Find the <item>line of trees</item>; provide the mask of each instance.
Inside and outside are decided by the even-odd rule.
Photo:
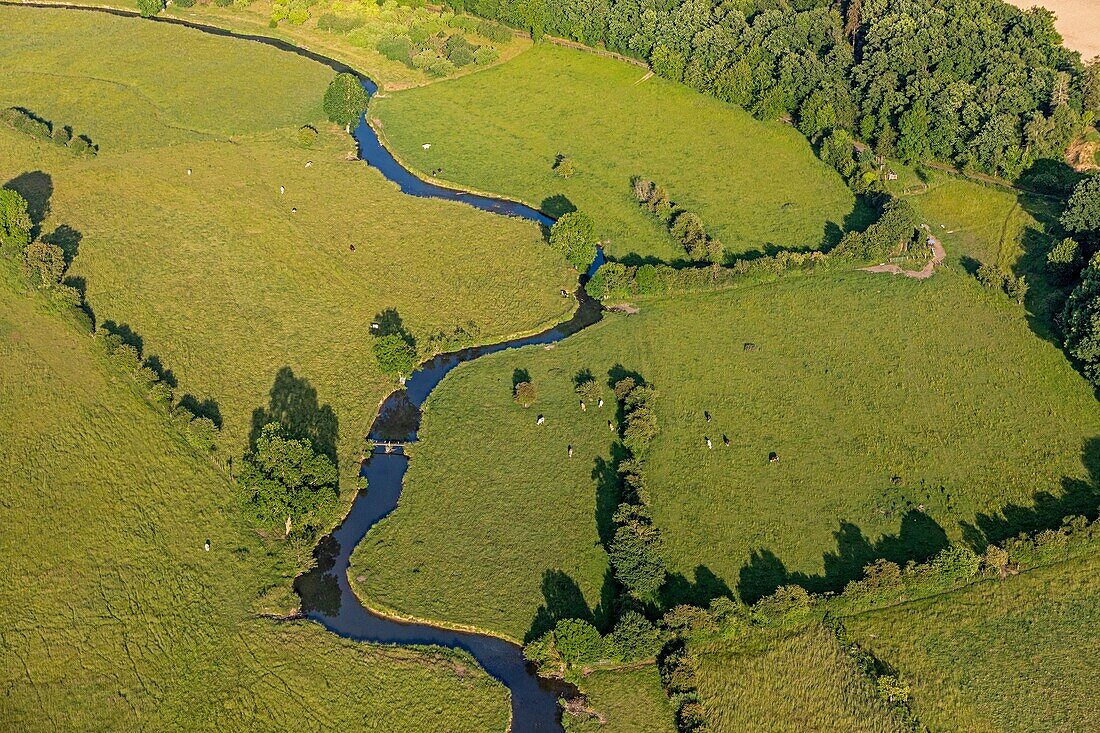
[[[563,37],[647,61],[655,73],[726,101],[744,106],[762,119],[790,118],[810,139],[840,129],[873,145],[876,153],[909,161],[937,159],[965,168],[1015,178],[1035,160],[1058,155],[1100,108],[1100,77],[1094,64],[1086,70],[1077,54],[1064,48],[1047,9],[1019,10],[999,0],[559,0],[449,0],[446,4],[532,32]]]
[[[632,182],[634,196],[640,206],[653,215],[667,227],[671,236],[679,242],[692,260],[709,262],[716,266],[722,263],[724,256],[724,246],[719,240],[709,235],[701,218],[698,214],[676,206],[670,199],[666,189],[653,181],[636,176]]]
[[[0,111],[0,118],[18,131],[36,138],[54,143],[69,150],[74,154],[80,156],[95,156],[98,152],[98,148],[87,135],[75,134],[72,127],[53,123],[22,107],[10,107]]]

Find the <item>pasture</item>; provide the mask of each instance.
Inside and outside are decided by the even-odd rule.
[[[656,666],[651,664],[635,668],[591,670],[577,681],[587,700],[587,707],[597,714],[590,716],[564,714],[563,720],[567,733],[634,733],[641,730],[650,733],[673,733],[676,729],[673,715],[662,687]]]
[[[1032,570],[1003,581],[984,581],[947,594],[919,600],[890,609],[861,614],[844,620],[849,630],[863,646],[893,668],[912,686],[911,707],[924,724],[934,730],[963,730],[978,733],[1009,731],[1016,733],[1066,733],[1100,728],[1100,716],[1092,699],[1095,689],[1095,661],[1100,655],[1100,642],[1096,634],[1096,611],[1100,604],[1100,561],[1094,551],[1074,560]]]
[[[509,713],[507,692],[464,655],[370,646],[344,641],[311,623],[281,623],[255,616],[255,599],[273,585],[288,584],[293,567],[239,522],[227,478],[171,431],[165,416],[148,405],[132,380],[112,372],[95,342],[46,306],[40,295],[19,291],[9,263],[0,263],[0,466],[0,550],[7,578],[0,592],[0,600],[10,612],[0,642],[0,719],[7,730],[148,730],[249,731],[259,729],[370,728],[384,719],[386,731],[424,731],[424,727],[472,733],[505,729]]]
[[[591,214],[610,254],[622,259],[631,255],[671,260],[685,257],[656,219],[640,210],[632,195],[631,178],[641,175],[665,185],[674,203],[697,212],[731,254],[778,248],[813,249],[837,232],[853,209],[853,196],[836,173],[816,158],[805,139],[789,125],[758,122],[746,112],[657,77],[645,78],[646,70],[627,63],[539,43],[507,64],[458,80],[405,91],[375,100],[371,114],[379,120],[387,142],[416,169],[459,184],[514,196],[555,215],[576,208]],[[558,155],[570,156],[577,171],[568,179],[552,170]]]
[[[341,131],[320,122],[320,99],[332,72],[318,64],[269,48],[154,23],[64,11],[0,8],[0,22],[13,31],[0,40],[0,105],[20,104],[47,118],[75,123],[101,147],[97,158],[79,160],[6,129],[1,131],[0,180],[37,180],[39,205],[50,205],[43,232],[66,226],[78,248],[69,274],[80,279],[99,322],[115,322],[139,340],[145,357],[155,357],[184,393],[222,422],[225,448],[237,453],[253,429],[254,411],[290,405],[299,421],[328,420],[326,451],[336,451],[350,471],[379,400],[396,382],[380,373],[371,354],[369,324],[382,310],[395,309],[423,352],[532,331],[565,317],[573,305],[558,292],[575,284],[575,273],[545,244],[536,225],[479,212],[467,206],[407,197],[361,162],[346,159],[355,144]],[[295,132],[308,123],[321,131],[311,148],[301,147]],[[189,65],[162,64],[164,51],[196,58],[202,74]],[[117,51],[103,55],[103,43]]]
[[[1020,307],[950,267],[925,282],[857,272],[831,272],[673,299],[642,301],[638,316],[609,315],[600,323],[547,351],[539,348],[501,353],[455,370],[430,397],[400,506],[362,542],[352,562],[367,602],[416,616],[469,623],[523,640],[550,618],[576,614],[604,619],[606,556],[600,542],[615,502],[607,477],[615,433],[607,429],[614,408],[581,410],[571,381],[583,369],[605,382],[616,367],[638,373],[660,391],[656,406],[660,429],[646,467],[650,503],[673,576],[663,602],[699,602],[728,591],[751,601],[785,583],[798,582],[814,590],[838,589],[877,556],[903,561],[931,555],[950,539],[982,543],[1094,507],[1100,413],[1091,391],[1055,347],[1029,331]],[[513,403],[511,390],[516,373],[529,377],[539,396],[528,410]]]

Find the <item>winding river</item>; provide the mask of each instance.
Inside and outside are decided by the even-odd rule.
[[[363,606],[349,585],[348,570],[351,553],[369,530],[397,507],[409,458],[400,447],[376,450],[362,466],[368,488],[358,493],[346,518],[334,532],[321,540],[315,550],[316,567],[295,580],[304,616],[346,638],[384,644],[433,645],[468,651],[488,673],[503,683],[511,691],[511,732],[548,731],[563,732],[558,697],[570,691],[563,683],[538,677],[526,664],[520,646],[495,636],[445,629],[431,624],[402,622],[376,613]],[[422,404],[447,373],[461,363],[507,349],[557,342],[601,319],[601,306],[586,295],[582,284],[604,260],[600,250],[575,293],[579,306],[570,320],[536,335],[438,355],[421,364],[406,382],[404,389],[394,392],[381,405],[370,435],[371,439],[407,443],[415,441]],[[524,218],[549,228],[555,220],[541,211],[515,201],[464,192],[426,181],[402,166],[382,144],[364,114],[354,132],[360,157],[408,195],[461,202],[496,214]],[[279,39],[237,32],[173,17],[156,16],[153,21],[182,26],[213,35],[260,43],[319,62],[339,73],[353,73],[370,96],[378,92],[375,82],[343,63]],[[23,3],[0,0],[0,5],[76,10],[137,18],[137,13],[115,9],[72,6],[56,3]]]

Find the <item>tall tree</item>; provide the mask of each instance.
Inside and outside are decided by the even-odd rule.
[[[357,77],[350,73],[341,73],[336,76],[326,90],[323,101],[323,107],[326,115],[330,121],[346,126],[350,126],[358,123],[359,119],[367,109],[369,98],[365,90]]]

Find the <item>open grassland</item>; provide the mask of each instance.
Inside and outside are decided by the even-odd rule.
[[[422,433],[397,511],[368,536],[353,559],[353,574],[369,602],[424,617],[472,623],[523,639],[540,617],[600,611],[606,560],[600,541],[616,501],[606,486],[613,407],[581,412],[570,382],[586,368],[603,381],[616,364],[639,373],[660,391],[656,409],[661,429],[646,466],[650,503],[674,577],[664,601],[699,600],[729,589],[751,600],[783,583],[800,582],[814,589],[837,588],[878,555],[900,560],[932,554],[951,538],[976,542],[1096,507],[1095,475],[1100,412],[1091,391],[1055,347],[1029,332],[1019,308],[956,270],[948,269],[927,281],[837,272],[642,304],[640,315],[614,316],[554,347],[501,353],[456,370],[429,399]],[[525,411],[511,400],[514,371],[525,370],[538,391],[538,401]],[[1050,493],[1033,511],[1038,492]]]
[[[266,552],[256,536],[237,523],[227,479],[169,430],[164,417],[145,402],[129,379],[113,375],[93,341],[44,307],[38,296],[15,291],[6,265],[0,272],[0,473],[0,549],[6,576],[0,599],[9,613],[0,637],[0,717],[7,731],[175,730],[224,731],[343,729],[420,732],[426,729],[479,733],[505,730],[509,714],[506,691],[464,656],[348,643],[310,623],[280,623],[251,616],[250,603],[268,585],[285,582],[286,564]]]
[[[719,733],[733,733],[750,730],[761,733],[824,733],[832,731],[855,733],[903,733],[908,730],[887,707],[872,684],[847,654],[839,647],[833,633],[819,625],[798,633],[769,640],[764,647],[725,640],[710,642],[694,650],[697,660],[696,679],[709,730]]]
[[[929,729],[973,733],[1066,733],[1100,729],[1100,716],[1095,703],[1096,661],[1100,656],[1100,639],[1095,631],[1100,607],[1100,561],[1095,552],[1078,559],[1030,571],[1003,581],[985,581],[951,593],[845,619],[846,626],[863,646],[896,670],[912,687],[911,707]]]
[[[576,682],[587,699],[587,707],[597,715],[589,716],[564,714],[563,720],[567,733],[637,733],[642,730],[648,733],[675,733],[675,722],[656,667],[651,664],[637,668],[609,669],[591,671]]]
[[[70,273],[81,279],[97,319],[124,325],[140,337],[145,356],[155,356],[178,383],[178,394],[189,394],[221,416],[226,445],[238,451],[251,430],[253,410],[271,405],[289,407],[297,420],[309,422],[332,406],[343,459],[355,458],[379,400],[394,384],[378,371],[370,350],[369,322],[382,310],[393,307],[423,348],[432,336],[463,330],[457,341],[488,341],[537,328],[564,317],[573,304],[557,292],[575,284],[575,276],[532,224],[490,215],[465,206],[407,197],[362,163],[344,159],[354,143],[325,124],[313,148],[300,148],[294,135],[298,125],[318,121],[318,103],[331,72],[317,64],[255,44],[208,37],[195,31],[126,19],[62,11],[0,8],[0,19],[10,31],[0,42],[0,105],[22,104],[88,133],[101,149],[96,159],[78,159],[51,145],[0,129],[0,180],[34,180],[51,210],[42,232],[68,226],[79,245]],[[165,47],[207,69],[201,75],[189,65],[163,64]],[[105,42],[116,52],[101,53]]]
[[[647,71],[622,62],[542,43],[501,67],[455,81],[402,92],[374,102],[371,114],[380,119],[387,141],[419,171],[441,171],[440,177],[479,189],[508,193],[556,215],[575,207],[591,213],[613,256],[641,255],[670,260],[685,256],[658,223],[639,209],[630,190],[632,176],[647,176],[667,187],[673,202],[697,212],[732,254],[774,247],[812,248],[822,243],[827,227],[841,226],[853,207],[853,196],[833,170],[816,159],[803,136],[781,123],[761,123],[743,111],[657,77],[642,80]],[[569,179],[558,177],[552,168],[559,153],[573,159],[577,172]]]

